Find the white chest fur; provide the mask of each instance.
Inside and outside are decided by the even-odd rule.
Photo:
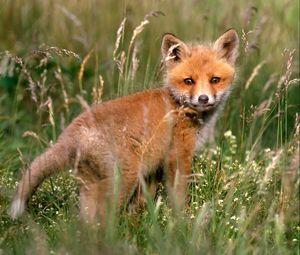
[[[203,121],[203,123],[199,129],[198,128],[195,144],[195,152],[197,152],[203,149],[204,145],[208,142],[212,142],[214,138],[215,129],[215,125],[217,120],[218,113],[216,112],[206,120]]]

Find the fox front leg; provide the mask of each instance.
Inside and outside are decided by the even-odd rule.
[[[166,183],[169,197],[171,202],[175,209],[181,210],[185,204],[188,185],[188,178],[191,172],[191,165],[192,153],[188,151],[182,151],[173,151],[169,156],[166,166]]]

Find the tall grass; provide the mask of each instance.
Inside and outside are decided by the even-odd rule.
[[[0,160],[0,254],[190,254],[299,254],[299,139],[300,135],[299,100],[299,5],[293,1],[254,1],[250,6],[249,1],[156,1],[43,1],[31,0],[26,2],[17,0],[13,1],[1,1],[0,10]],[[145,209],[135,213],[112,214],[108,224],[104,227],[97,225],[89,226],[78,220],[78,191],[71,169],[46,181],[30,201],[28,210],[22,218],[13,222],[6,213],[20,174],[34,157],[55,141],[62,129],[79,113],[93,104],[140,90],[162,85],[162,72],[160,62],[160,42],[163,32],[172,32],[184,40],[212,41],[229,27],[235,27],[239,32],[242,44],[240,51],[238,77],[232,94],[218,123],[215,142],[194,158],[193,173],[190,177],[190,202],[182,215],[175,214],[169,205],[163,185],[156,200],[149,198]]]

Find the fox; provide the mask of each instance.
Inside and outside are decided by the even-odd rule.
[[[55,143],[39,156],[35,158],[23,175],[19,183],[9,211],[11,217],[15,219],[23,213],[30,197],[44,180],[48,177],[70,167],[74,170],[79,183],[79,198],[80,216],[90,222],[94,221],[99,217],[101,221],[106,219],[109,212],[107,204],[113,203],[116,193],[115,180],[117,171],[119,180],[118,184],[117,207],[126,206],[132,198],[138,187],[145,185],[145,180],[150,176],[155,176],[158,170],[162,168],[168,195],[174,206],[180,208],[184,206],[187,197],[188,179],[190,175],[193,156],[200,151],[213,135],[217,119],[231,91],[236,74],[235,63],[238,55],[239,39],[236,29],[229,29],[214,42],[209,44],[191,43],[185,43],[170,32],[163,35],[161,47],[162,62],[164,69],[164,79],[163,86],[147,90],[111,100],[91,107],[74,119],[63,131]]]

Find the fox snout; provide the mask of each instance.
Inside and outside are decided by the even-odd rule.
[[[208,100],[209,102],[209,97],[205,94],[203,94],[199,96],[198,99],[199,103],[206,104],[207,104]]]
[[[216,106],[216,101],[214,96],[206,94],[202,94],[198,96],[198,95],[191,96],[189,99],[189,103],[186,105],[188,105],[195,109],[199,111],[204,111],[209,110],[214,107]]]
[[[214,106],[215,102],[216,101],[214,96],[205,94],[201,94],[198,98],[198,101],[200,105],[207,106]]]

